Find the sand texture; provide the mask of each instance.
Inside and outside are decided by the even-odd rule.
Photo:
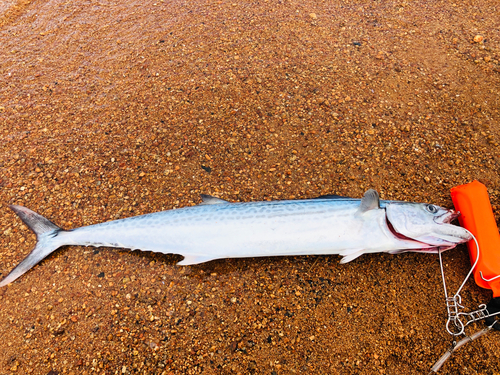
[[[488,187],[496,217],[500,206],[499,150],[500,134],[500,6],[498,0],[303,1],[58,0],[8,0],[0,3],[0,277],[6,275],[34,247],[35,237],[7,206],[12,203],[26,206],[67,229],[146,213],[198,204],[203,193],[234,201],[297,199],[329,194],[359,197],[370,187],[378,190],[382,198],[432,203],[452,208],[449,188],[478,179]],[[0,374],[425,374],[452,342],[445,330],[446,312],[437,256],[427,254],[367,255],[342,266],[337,256],[228,259],[187,267],[175,266],[180,256],[72,246],[59,249],[10,286],[0,289]],[[497,374],[500,370],[500,333],[494,331],[460,349],[443,367],[441,374]],[[457,290],[470,265],[465,245],[444,254],[449,290]],[[468,310],[489,301],[492,293],[469,282],[461,295]],[[481,330],[483,324],[472,324],[466,332]]]

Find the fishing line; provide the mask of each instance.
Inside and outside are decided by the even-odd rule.
[[[471,323],[480,320],[492,317],[499,314],[500,312],[490,314],[484,304],[480,305],[478,310],[467,313],[458,311],[464,308],[461,304],[461,298],[460,293],[476,267],[478,263],[480,254],[480,248],[476,237],[468,230],[463,228],[470,234],[476,245],[476,257],[475,261],[467,275],[455,294],[451,297],[448,296],[444,272],[442,257],[442,250],[438,249],[439,260],[446,303],[447,308],[448,318],[446,325],[446,331],[454,337],[464,334],[465,337],[458,342],[454,340],[451,346],[432,367],[429,374],[437,373],[443,365],[451,356],[454,352],[467,343],[476,339],[489,332],[497,322],[497,320],[483,329],[470,335],[466,335],[464,331],[466,326]],[[500,278],[500,274],[490,279],[485,279],[480,271],[481,278],[486,281],[491,281]],[[452,322],[458,331],[454,333],[449,327]],[[465,324],[460,320],[463,316],[466,320]]]
[[[459,295],[460,291],[461,291],[465,284],[468,280],[478,263],[480,254],[480,250],[478,242],[475,236],[468,230],[464,228],[466,232],[467,232],[471,235],[473,240],[474,240],[476,247],[476,259],[468,274],[467,275],[462,284],[458,290],[455,295]]]
[[[467,315],[467,314],[459,312],[459,308],[463,309],[460,293],[473,272],[479,261],[480,249],[477,239],[470,231],[464,228],[465,231],[468,232],[474,241],[476,246],[476,260],[456,293],[451,297],[448,296],[443,264],[442,257],[442,249],[438,250],[439,259],[446,304],[447,308],[448,318],[446,325],[446,329],[449,334],[453,336],[464,334],[465,326],[471,322],[471,320],[465,324],[460,320],[460,315]],[[454,332],[449,328],[452,322],[458,330],[458,332]]]

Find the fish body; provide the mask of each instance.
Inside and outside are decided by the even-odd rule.
[[[377,191],[368,190],[362,199],[327,196],[314,199],[261,202],[231,203],[215,197],[203,196],[203,203],[196,206],[154,213],[82,227],[71,230],[63,230],[42,216],[24,207],[10,206],[35,233],[38,241],[34,250],[0,283],[0,287],[12,282],[56,249],[66,245],[100,246],[178,254],[185,256],[179,265],[189,265],[224,258],[334,254],[343,256],[342,263],[348,262],[365,253],[417,251],[434,252],[439,248],[448,249],[470,239],[470,235],[462,228],[448,223],[457,216],[453,211],[436,206],[409,202],[379,201]]]

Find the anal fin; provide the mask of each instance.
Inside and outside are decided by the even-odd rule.
[[[206,255],[184,255],[184,259],[178,262],[176,265],[186,266],[187,265],[193,265],[202,263],[217,259],[212,256]]]

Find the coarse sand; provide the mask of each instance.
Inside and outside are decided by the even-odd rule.
[[[498,0],[304,1],[289,0],[223,1],[137,0],[6,0],[0,6],[0,277],[5,276],[34,247],[35,237],[7,206],[17,203],[39,212],[65,229],[199,203],[201,192],[233,201],[247,201],[303,198],[331,194],[359,197],[370,187],[378,190],[382,198],[433,203],[452,208],[449,188],[478,179],[488,187],[497,220],[500,206],[499,152],[500,132],[500,6]],[[341,266],[337,255],[218,260],[195,266],[175,266],[181,256],[73,246],[62,248],[12,284],[0,290],[0,374],[426,374],[453,341],[445,331],[446,311],[437,256],[431,254],[367,255]],[[492,332],[462,347],[442,368],[441,374],[496,374],[500,369],[500,332]],[[457,290],[470,265],[465,245],[443,254],[449,291]],[[478,288],[471,280],[462,294],[467,311],[489,301],[492,292]],[[469,334],[483,328],[479,323],[467,328]]]

